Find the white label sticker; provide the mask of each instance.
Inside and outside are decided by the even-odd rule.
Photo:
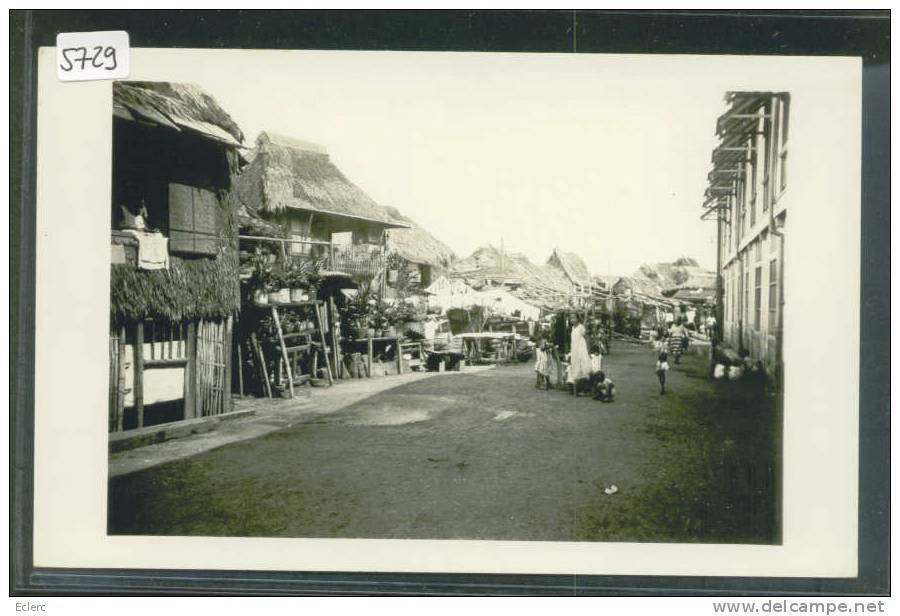
[[[101,31],[95,32],[58,33],[56,41],[57,71],[60,80],[69,81],[120,79],[128,77],[130,72],[130,53],[128,32],[123,31]]]

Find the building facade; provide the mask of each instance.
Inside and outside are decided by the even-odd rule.
[[[240,307],[234,203],[229,192],[240,165],[241,130],[209,94],[190,84],[128,81],[113,84],[112,166],[109,373],[109,432],[116,432],[229,412],[231,408],[231,336],[233,320]]]
[[[784,303],[784,246],[787,208],[790,95],[784,92],[731,92],[726,95],[727,111],[717,120],[717,134],[722,141],[713,152],[703,216],[717,221],[717,303],[721,342],[739,352],[747,352],[753,363],[760,362],[767,372],[779,385],[783,370],[782,349],[782,310]]]

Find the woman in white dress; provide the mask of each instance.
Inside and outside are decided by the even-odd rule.
[[[538,340],[535,349],[535,354],[536,360],[534,368],[536,375],[536,382],[535,387],[541,389],[548,389],[547,374],[548,366],[546,344],[543,340]]]
[[[572,317],[572,325],[570,351],[570,363],[567,378],[567,382],[571,387],[572,394],[576,395],[581,384],[590,377],[592,368],[591,358],[588,349],[586,338],[586,329],[580,317],[577,314]]]

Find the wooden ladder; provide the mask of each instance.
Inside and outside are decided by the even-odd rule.
[[[324,309],[322,301],[309,301],[281,305],[288,308],[313,307],[315,329],[308,333],[291,334],[285,335],[282,327],[277,305],[271,305],[271,311],[279,343],[281,358],[290,396],[294,398],[294,385],[304,382],[316,377],[318,370],[318,360],[320,349],[324,360],[324,367],[329,385],[333,385],[333,377],[328,354],[329,350],[325,340],[325,335],[322,315],[320,311]],[[309,375],[299,376],[294,374],[297,353],[313,351],[311,370]],[[315,335],[319,340],[289,346],[286,341],[301,338],[310,338]],[[295,358],[294,362],[290,359]]]

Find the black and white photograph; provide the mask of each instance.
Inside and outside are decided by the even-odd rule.
[[[88,450],[96,498],[68,498],[56,454],[42,468],[58,481],[36,485],[36,498],[83,508],[103,549],[79,551],[98,566],[132,556],[137,566],[176,567],[196,557],[207,567],[281,568],[311,558],[313,548],[347,560],[321,567],[419,567],[426,571],[458,570],[444,549],[478,558],[477,570],[548,572],[586,567],[593,572],[841,576],[855,569],[859,296],[845,291],[859,284],[860,67],[853,58],[644,55],[131,49],[131,76],[78,88],[49,77],[40,83],[39,100],[91,107],[96,117],[69,142],[101,153],[90,189],[68,188],[75,202],[62,209],[64,163],[44,164],[40,243],[67,233],[90,245],[84,263],[103,292],[67,291],[66,267],[39,267],[39,293],[57,307],[37,320],[67,320],[66,303],[85,313],[83,377],[89,413],[64,418],[63,392],[48,386],[40,397],[38,459],[69,445]],[[60,558],[61,517],[53,512],[35,549],[49,560]],[[53,120],[38,125],[39,144],[55,141]],[[830,327],[810,332],[810,319]],[[367,565],[348,564],[364,552]]]
[[[648,82],[664,105],[648,101],[644,82],[587,82],[512,65],[512,74],[438,75],[429,82],[393,75],[394,101],[352,86],[341,73],[290,94],[239,84],[124,81],[113,83],[109,422],[110,448],[109,533],[225,536],[765,543],[779,543],[778,494],[784,244],[788,241],[791,92],[715,90],[707,78],[702,94],[678,81]]]

